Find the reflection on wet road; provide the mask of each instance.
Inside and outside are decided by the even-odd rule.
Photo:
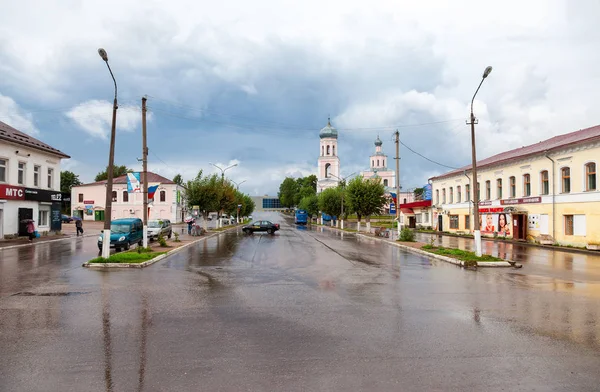
[[[92,271],[79,266],[97,253],[95,237],[0,252],[0,390],[62,391],[181,390],[416,390],[595,390],[600,382],[600,331],[598,298],[576,288],[578,284],[592,284],[594,277],[578,283],[572,277],[541,266],[537,275],[505,270],[465,271],[448,264],[434,262],[379,242],[325,229],[296,228],[276,215],[260,216],[283,224],[276,236],[231,232],[206,240],[144,270]]]

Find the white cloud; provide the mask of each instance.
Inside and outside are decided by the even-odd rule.
[[[93,137],[103,139],[109,138],[112,121],[112,103],[101,100],[91,100],[82,103],[74,107],[67,112],[66,116],[72,120],[84,131]],[[135,106],[123,105],[118,108],[117,113],[116,130],[121,131],[132,132],[139,128],[141,123],[141,109]],[[147,121],[151,120],[151,113],[147,113]]]
[[[0,94],[0,121],[5,123],[20,131],[35,137],[39,136],[40,132],[33,123],[33,118],[31,114],[24,111],[19,106],[13,99],[7,96]]]

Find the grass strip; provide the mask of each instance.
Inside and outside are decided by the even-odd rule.
[[[89,263],[142,263],[146,261],[150,260],[158,256],[167,253],[165,252],[145,252],[141,253],[135,252],[124,252],[122,253],[117,253],[112,255],[107,259],[100,257],[95,258],[89,261]]]
[[[446,248],[442,247],[437,247],[429,245],[424,245],[421,249],[431,253],[454,258],[459,260],[464,261],[470,264],[478,262],[491,262],[504,261],[503,259],[496,257],[488,255],[483,255],[480,257],[476,256],[474,252],[467,251],[459,249]]]

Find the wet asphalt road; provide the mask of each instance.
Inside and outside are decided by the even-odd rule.
[[[235,231],[206,240],[144,270],[92,271],[80,267],[83,262],[97,254],[95,237],[0,251],[0,391],[97,391],[227,390],[427,391],[444,390],[467,391],[534,390],[587,391],[600,390],[600,298],[594,290],[574,290],[556,283],[505,270],[464,271],[454,266],[413,255],[389,245],[328,230],[297,229],[277,215],[254,216],[277,221],[284,227],[276,236],[259,235],[247,236]]]

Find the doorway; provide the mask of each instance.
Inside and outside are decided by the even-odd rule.
[[[443,223],[443,215],[439,214],[441,215],[438,215],[438,231],[443,231],[443,226],[442,221]]]
[[[25,220],[33,220],[33,209],[29,208],[19,208],[18,211],[19,226],[18,235],[21,236],[28,236],[27,229],[27,222],[22,222]]]
[[[97,221],[104,221],[104,215],[105,217],[104,210],[97,210],[95,211],[94,212],[94,220]]]
[[[528,216],[525,214],[512,214],[513,226],[513,238],[519,240],[526,240],[527,234]]]
[[[416,228],[416,218],[414,216],[410,216],[409,218],[408,216],[409,224],[409,228]]]

